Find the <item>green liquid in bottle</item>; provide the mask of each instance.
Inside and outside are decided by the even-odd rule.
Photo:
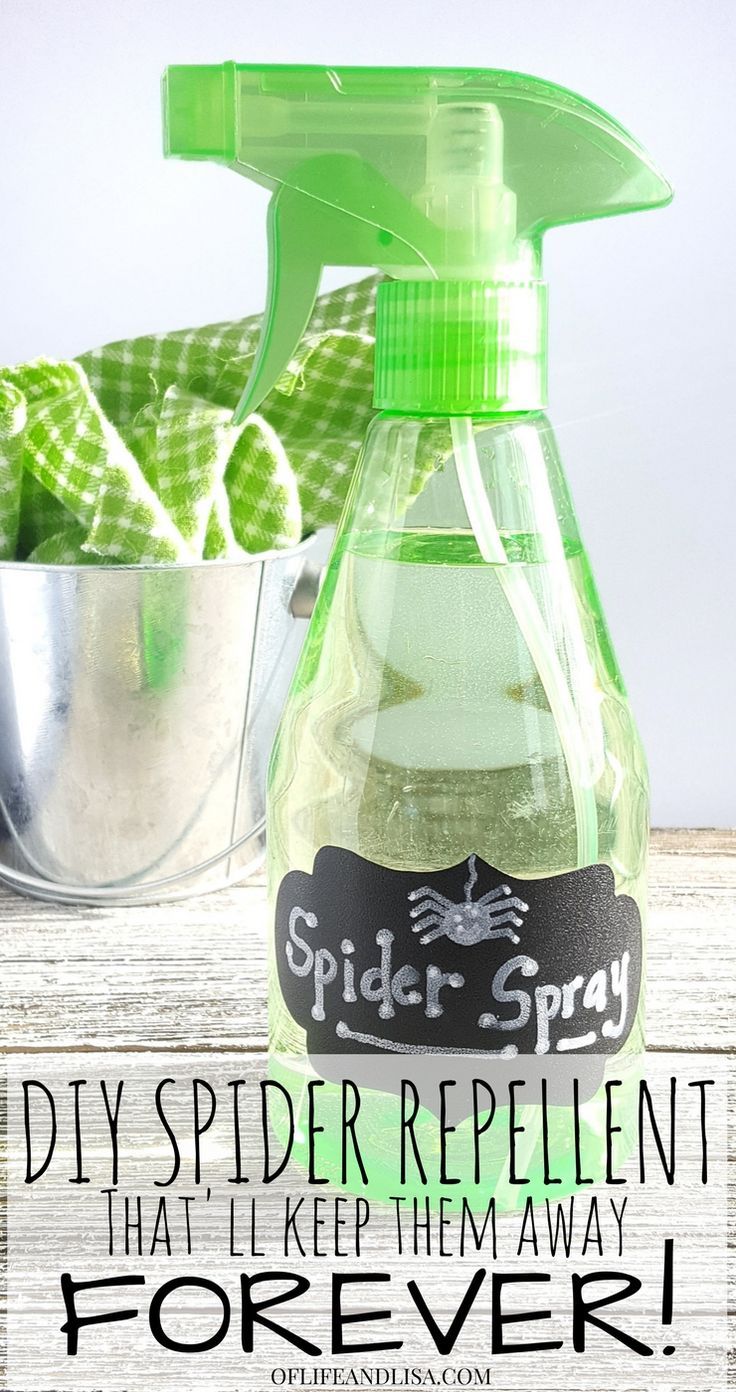
[[[271,765],[268,830],[271,895],[291,869],[311,872],[318,849],[339,846],[386,868],[427,872],[452,866],[475,853],[504,874],[526,880],[566,873],[578,867],[578,842],[569,771],[546,693],[499,577],[500,568],[483,560],[466,520],[459,526],[453,476],[441,466],[421,490],[409,479],[386,500],[384,456],[401,445],[400,432],[415,423],[379,420],[375,487],[357,486],[334,551],[278,736]],[[499,526],[508,565],[523,569],[570,687],[592,770],[599,860],[614,872],[616,891],[633,897],[643,917],[647,821],[647,781],[644,761],[588,563],[555,476],[557,531]],[[275,970],[271,971],[271,1047],[280,1057],[276,1076],[290,1075],[297,1107],[303,1104],[305,1079],[311,1076],[304,1033],[285,1008]],[[381,1154],[397,1137],[397,1098],[376,1094],[369,1124],[371,1193],[396,1183],[394,1157]],[[618,1078],[643,1046],[641,1007],[623,1050],[609,1065]],[[497,517],[512,491],[499,485],[505,438],[495,438],[492,453]],[[390,526],[376,525],[402,496],[412,500]],[[397,454],[417,469],[416,439]],[[517,431],[513,498],[518,499],[521,467]],[[541,1160],[538,1135],[528,1164],[537,1171]],[[533,1144],[536,1109],[529,1109],[525,1124]],[[560,1135],[567,1134],[566,1108],[559,1108]],[[388,1054],[385,1067],[400,1072],[400,1062]],[[427,1117],[427,1144],[437,1124]],[[601,1119],[591,1112],[591,1136]]]

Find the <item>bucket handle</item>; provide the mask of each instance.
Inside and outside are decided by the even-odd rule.
[[[185,870],[145,883],[114,886],[73,885],[46,879],[42,879],[3,867],[0,871],[0,881],[40,898],[62,903],[82,903],[104,905],[148,903],[157,892],[206,872],[239,850],[265,830],[265,818],[260,818],[249,831],[212,856]],[[252,863],[243,867],[238,879],[246,878],[256,867],[259,858],[255,857]],[[186,890],[180,896],[167,894],[167,902],[178,897],[189,897]],[[211,889],[222,887],[213,885]]]

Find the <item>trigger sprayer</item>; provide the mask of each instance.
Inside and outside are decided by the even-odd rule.
[[[272,757],[269,792],[269,854],[276,940],[273,1033],[277,1046],[319,1052],[489,1051],[495,1053],[616,1052],[638,1033],[647,819],[646,767],[546,416],[547,288],[542,275],[542,237],[555,226],[664,205],[672,191],[635,139],[589,101],[548,82],[502,71],[224,66],[168,68],[163,86],[167,155],[219,161],[269,189],[269,284],[260,344],[235,418],[243,420],[276,386],[309,321],[324,266],[373,266],[385,275],[376,295],[375,404],[379,412],[367,438]]]

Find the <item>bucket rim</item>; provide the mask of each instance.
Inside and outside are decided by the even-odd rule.
[[[244,568],[255,564],[298,557],[311,549],[319,537],[319,531],[315,531],[295,545],[231,558],[198,559],[176,562],[126,564],[114,562],[85,565],[70,563],[55,564],[13,560],[0,560],[0,572],[26,573],[30,575],[49,574],[79,574],[150,573],[179,573],[197,570],[230,569]]]

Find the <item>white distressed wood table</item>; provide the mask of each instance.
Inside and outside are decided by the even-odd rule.
[[[157,906],[110,909],[57,906],[22,898],[0,887],[1,1038],[6,1051],[96,1049],[262,1050],[266,1042],[266,902],[262,881],[211,895]],[[652,833],[648,945],[647,1036],[651,1051],[736,1053],[736,830],[667,830]]]
[[[0,953],[2,1045],[6,1053],[99,1051],[255,1052],[265,1048],[267,1035],[266,978],[267,907],[261,881],[201,898],[152,907],[78,908],[40,903],[0,889]],[[736,830],[659,830],[652,837],[648,942],[647,1036],[649,1050],[672,1055],[673,1072],[684,1054],[736,1055]],[[693,1383],[679,1380],[676,1387],[689,1390]],[[736,1157],[731,1144],[731,1173]]]

